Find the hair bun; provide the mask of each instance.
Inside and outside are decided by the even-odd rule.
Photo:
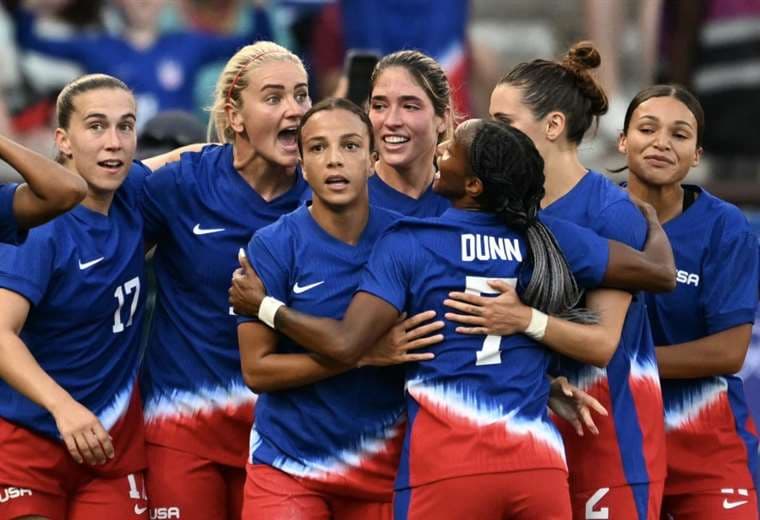
[[[572,46],[562,61],[563,65],[572,70],[579,72],[597,68],[601,63],[601,55],[591,41],[582,41]]]

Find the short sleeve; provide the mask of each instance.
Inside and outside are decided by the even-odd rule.
[[[728,216],[721,224],[713,229],[709,248],[703,262],[700,297],[700,303],[704,310],[708,333],[713,334],[741,324],[753,323],[758,302],[758,245],[757,238],[752,232],[743,216],[738,214]]]
[[[553,234],[573,274],[580,285],[585,288],[593,288],[600,285],[605,275],[609,258],[609,243],[607,239],[600,236],[593,231],[564,220],[545,216],[541,216],[541,220]]]
[[[621,242],[638,250],[642,250],[647,239],[647,224],[642,214],[628,198],[617,201],[609,205],[598,215],[593,226],[594,231],[603,237]]]
[[[0,185],[0,242],[10,244],[19,244],[25,240],[27,233],[19,230],[18,224],[13,211],[13,203],[16,190],[18,186],[17,184]]]
[[[374,246],[364,270],[361,282],[356,292],[366,292],[384,300],[401,312],[405,309],[411,274],[414,270],[414,239],[409,232],[393,226],[383,234]]]
[[[146,242],[152,243],[158,240],[168,227],[170,212],[176,210],[175,198],[178,192],[178,181],[177,181],[179,162],[174,162],[160,168],[145,178],[142,184],[142,195],[140,199],[140,206],[144,221],[145,237]]]
[[[39,304],[47,290],[54,268],[55,245],[48,229],[48,226],[31,230],[27,239],[24,243],[18,246],[0,245],[0,288],[4,288],[22,295],[34,305]]]
[[[289,301],[290,271],[285,260],[287,252],[281,254],[275,251],[273,241],[267,240],[264,236],[268,230],[265,228],[253,236],[246,249],[246,253],[249,261],[264,285],[267,295],[284,302]],[[238,316],[238,324],[253,321],[258,321],[256,317],[246,316]]]

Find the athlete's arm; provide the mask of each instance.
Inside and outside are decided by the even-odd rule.
[[[155,171],[165,165],[179,160],[182,153],[189,152],[199,152],[203,147],[208,145],[210,143],[193,143],[195,144],[186,145],[175,149],[168,152],[144,159],[142,161],[150,170]]]
[[[0,377],[16,390],[51,413],[70,454],[78,463],[101,464],[114,457],[114,449],[110,437],[98,419],[92,412],[72,398],[70,394],[53,380],[40,366],[19,336],[30,309],[30,302],[17,293],[4,289],[0,289],[0,307],[3,311],[0,315]]]
[[[63,166],[0,135],[0,157],[14,168],[27,181],[16,189],[13,202],[13,212],[20,228],[26,229],[39,225],[69,210],[81,202],[87,194],[87,185],[81,177]]]
[[[627,309],[632,297],[628,292],[608,289],[597,289],[586,293],[586,306],[600,316],[599,324],[591,325],[574,323],[554,316],[549,316],[546,332],[541,342],[557,352],[582,362],[604,367],[611,359],[618,345]],[[509,284],[496,280],[488,283],[502,294],[492,298],[461,292],[452,292],[449,299],[444,300],[445,305],[461,313],[447,312],[445,317],[450,320],[467,326],[457,327],[456,331],[463,334],[490,335],[508,335],[522,333],[527,329],[531,318],[531,308],[521,302],[514,288]],[[487,300],[499,301],[496,305]]]
[[[683,379],[696,378],[727,374],[733,374],[741,370],[751,340],[752,324],[742,324],[693,341],[667,346],[656,346],[656,355],[660,376],[666,379]]]
[[[247,386],[257,393],[270,392],[307,385],[339,374],[354,368],[354,365],[343,364],[319,354],[311,353],[278,353],[276,347],[278,339],[278,333],[259,322],[246,322],[238,324],[238,338],[240,347],[243,376]],[[399,319],[396,325],[361,358],[356,366],[386,366],[408,362],[430,360],[435,356],[431,353],[414,354],[409,352],[442,341],[443,335],[430,336],[432,332],[443,327],[443,322],[438,322],[422,325],[431,318],[433,313],[426,312],[405,320]]]
[[[646,219],[648,226],[647,238],[643,251],[639,251],[618,241],[609,240],[610,249],[608,264],[602,286],[632,291],[663,292],[668,292],[674,289],[676,285],[676,269],[672,249],[666,234],[658,220],[656,212],[651,205],[640,202],[639,207]]]
[[[246,322],[238,325],[238,338],[241,357],[241,364],[244,381],[251,390],[257,393],[272,392],[307,385],[342,373],[352,368],[320,355],[309,353],[277,353],[278,333],[262,323],[256,322]]]

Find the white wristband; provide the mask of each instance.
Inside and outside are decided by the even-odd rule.
[[[538,341],[542,340],[545,334],[548,323],[548,315],[534,308],[531,308],[531,319],[524,333],[530,337]]]
[[[263,298],[259,307],[258,316],[259,320],[261,321],[271,328],[275,329],[274,320],[275,316],[278,309],[285,304],[281,301],[273,297],[267,296]]]

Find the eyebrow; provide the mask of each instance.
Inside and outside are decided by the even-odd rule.
[[[689,126],[687,127],[692,128],[693,125],[689,122],[684,120],[677,120],[673,123],[676,125]],[[644,115],[639,118],[642,119],[646,119],[655,121],[660,122],[660,119],[655,116],[651,115]]]
[[[343,134],[338,137],[341,139],[351,138],[353,137],[362,138],[361,134],[354,132]],[[306,140],[307,143],[313,141],[323,140],[327,140],[327,137],[322,135],[317,135],[312,137],[311,137]]]
[[[260,90],[264,91],[268,89],[285,90],[285,86],[280,84],[266,84],[262,86]],[[299,83],[294,87],[294,91],[295,89],[304,88],[308,88],[308,85],[305,83]]]
[[[94,119],[108,119],[108,115],[101,113],[93,113],[87,114],[84,118],[85,120]],[[136,120],[136,115],[130,112],[120,117],[119,119],[125,119],[129,118],[135,120]]]
[[[403,95],[398,98],[401,102],[410,101],[422,102],[422,98],[412,95]],[[375,95],[377,96],[372,96],[371,100],[378,100],[387,101],[388,97],[384,95]]]

